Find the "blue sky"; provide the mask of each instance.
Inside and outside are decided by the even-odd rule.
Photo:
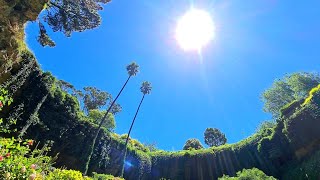
[[[27,43],[36,56],[43,69],[51,72],[58,78],[70,82],[80,89],[85,86],[93,86],[109,92],[115,96],[127,77],[125,66],[135,60],[140,66],[141,72],[130,81],[119,100],[124,110],[116,118],[117,127],[115,132],[122,134],[127,132],[141,96],[139,88],[142,81],[147,80],[153,84],[153,93],[147,96],[142,106],[131,136],[138,139],[142,142],[156,142],[159,148],[167,150],[181,150],[187,138],[199,138],[203,143],[203,132],[208,127],[218,128],[226,134],[229,143],[234,143],[254,133],[257,127],[262,121],[270,119],[270,116],[262,111],[261,93],[272,84],[274,80],[288,73],[299,71],[319,71],[320,65],[319,61],[320,37],[319,1],[297,2],[286,0],[247,0],[201,0],[193,2],[194,7],[209,11],[213,18],[216,26],[216,39],[203,50],[201,59],[197,53],[191,52],[184,52],[177,44],[174,38],[175,27],[178,17],[184,14],[190,7],[190,1],[182,0],[154,1],[139,0],[127,2],[115,0],[105,6],[101,13],[103,20],[102,24],[99,28],[79,33],[74,33],[71,38],[67,38],[61,33],[48,32],[57,45],[55,48],[43,48],[36,42],[37,30],[36,22],[27,26]]]

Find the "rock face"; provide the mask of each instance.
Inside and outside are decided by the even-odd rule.
[[[26,22],[31,21],[35,21],[42,10],[44,6],[47,1],[45,0],[0,0],[0,62],[0,77],[7,73],[21,60],[20,56],[22,52],[27,50],[26,44],[24,42],[24,36],[25,38],[24,30],[24,26]],[[0,80],[1,83],[1,77]]]

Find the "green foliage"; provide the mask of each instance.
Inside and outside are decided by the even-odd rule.
[[[311,95],[311,99],[305,101],[307,102],[302,106],[300,106],[283,121],[285,126],[284,131],[290,141],[290,142],[295,149],[305,148],[308,151],[312,150],[312,148],[318,141],[320,136],[320,132],[318,128],[320,125],[320,92],[317,88],[312,91]],[[304,156],[305,152],[300,155]]]
[[[244,169],[241,171],[237,172],[237,176],[235,177],[230,177],[227,175],[222,176],[224,177],[219,178],[219,180],[275,180],[277,179],[271,176],[268,176],[262,171],[256,168],[251,168],[253,169]]]
[[[91,29],[96,27],[101,24],[101,18],[97,11],[102,10],[100,3],[106,3],[111,0],[80,0],[70,1],[54,0],[50,0],[46,7],[45,16],[44,14],[44,19],[54,31],[59,31],[63,32],[67,36],[71,36],[71,33],[76,31],[81,32],[87,29]]]
[[[104,91],[102,91],[94,87],[85,87],[84,90],[84,97],[83,101],[85,110],[88,112],[91,110],[96,109],[98,109],[105,105],[106,105],[107,101],[111,99],[111,95],[108,93]]]
[[[148,149],[149,149],[150,152],[153,152],[158,150],[156,143],[144,143],[144,146]]]
[[[290,87],[287,83],[282,81],[283,80],[278,80],[274,82],[271,88],[267,90],[262,94],[262,98],[264,102],[264,111],[266,112],[270,112],[274,117],[278,117],[279,115],[279,110],[285,105],[295,100],[293,95],[294,93]]]
[[[219,129],[213,128],[207,128],[204,133],[204,139],[206,144],[211,147],[216,146],[224,145],[227,141],[226,136],[225,138],[225,134],[222,133]]]
[[[8,105],[8,106],[12,103],[13,99],[12,98],[8,96],[8,91],[1,88],[0,91],[0,112],[4,106]]]
[[[53,47],[55,46],[55,44],[50,38],[48,35],[44,26],[40,21],[39,23],[39,34],[37,40],[42,46],[46,46]]]
[[[94,109],[89,111],[88,116],[89,121],[98,125],[100,125],[99,124],[101,120],[104,116],[106,112],[105,111],[101,111],[97,109]],[[103,124],[102,127],[106,128],[107,130],[112,131],[114,130],[116,126],[114,117],[112,113],[109,113],[106,120]]]
[[[136,76],[136,75],[139,71],[139,65],[137,63],[133,62],[131,64],[127,65],[126,69],[127,69],[128,74],[131,78],[131,76]]]
[[[289,117],[296,109],[300,108],[301,102],[301,100],[297,101],[299,100],[295,100],[287,104],[280,109],[280,117],[285,118],[284,116],[285,116]]]
[[[141,92],[145,95],[146,94],[150,94],[152,89],[151,83],[147,81],[144,81],[141,86],[140,88]]]
[[[188,139],[185,144],[183,148],[183,150],[189,150],[196,149],[194,150],[203,149],[203,147],[199,140],[194,138],[190,139]]]
[[[93,180],[125,180],[122,178],[114,177],[114,176],[106,174],[99,174],[94,172],[93,175]]]
[[[264,112],[270,112],[275,118],[279,118],[279,111],[282,107],[291,102],[295,100],[299,100],[305,98],[308,94],[310,90],[320,84],[320,77],[318,74],[301,72],[299,73],[294,73],[286,76],[282,79],[277,80],[273,83],[272,87],[263,92],[262,97],[264,104]]]
[[[13,99],[8,95],[8,91],[1,88],[0,89],[0,112],[1,112],[4,106],[10,106],[11,102],[12,104]],[[9,129],[10,126],[14,124],[16,124],[16,119],[9,119],[5,121],[4,122],[3,118],[0,118],[0,133],[10,133],[12,130]]]
[[[30,176],[41,178],[50,171],[53,163],[53,159],[45,155],[50,149],[46,144],[42,149],[37,149],[37,147],[33,150],[30,149],[34,145],[32,140],[24,141],[17,140],[13,138],[12,139],[4,138],[0,138],[0,175],[1,179],[28,179],[32,177]]]
[[[267,131],[272,131],[272,128],[273,130],[276,126],[277,125],[275,121],[263,121],[258,127],[256,132],[262,134],[260,133],[265,133]]]
[[[149,151],[148,147],[142,144],[142,143],[135,139],[133,139],[130,137],[129,136],[128,144],[128,148],[132,149],[133,150],[139,150],[145,152],[149,152]],[[128,134],[123,134],[119,136],[117,134],[113,134],[116,138],[123,142],[125,142],[128,136]]]
[[[131,139],[128,146],[128,155],[126,160],[132,164],[131,168],[126,169],[124,177],[128,179],[158,179],[162,177],[173,179],[215,179],[225,174],[234,175],[237,171],[255,167],[275,177],[280,177],[283,167],[289,163],[295,158],[295,151],[302,147],[311,153],[312,151],[304,147],[309,147],[310,142],[313,142],[320,137],[317,133],[318,129],[319,104],[318,93],[313,93],[310,103],[293,109],[291,116],[284,115],[282,121],[277,121],[276,126],[271,126],[267,125],[255,134],[244,140],[235,144],[227,144],[206,149],[193,150],[185,150],[176,152],[156,151],[151,152],[142,145],[138,141]],[[78,170],[83,171],[94,134],[97,130],[97,126],[88,122],[88,117],[81,112],[76,98],[57,87],[51,88],[51,92],[38,113],[40,123],[31,128],[27,135],[28,137],[43,141],[52,140],[56,143],[52,146],[53,154],[60,153],[56,165]],[[124,148],[124,139],[128,136],[121,137],[113,133],[107,133],[103,131],[98,134],[96,146],[94,150],[91,163],[89,165],[89,172],[96,172],[116,175],[121,173],[119,172]],[[20,126],[28,119],[36,106],[37,103],[42,97],[46,83],[35,75],[30,77],[29,86],[25,86],[21,92],[23,96],[13,102],[13,107],[22,102],[29,102],[27,112],[22,118]],[[288,144],[288,137],[292,141]],[[293,104],[286,107],[290,109]],[[302,139],[298,137],[306,137],[308,138]],[[304,126],[305,122],[309,126]]]
[[[303,72],[299,73],[294,73],[290,75],[286,78],[286,80],[288,84],[291,88],[293,90],[295,99],[298,99],[305,98],[308,94],[310,90],[320,84],[320,78],[319,74],[314,73],[310,73]]]
[[[320,88],[320,83],[318,86],[312,89],[309,93],[309,95],[305,100],[303,104],[304,105],[305,105],[309,104],[314,97],[314,95],[319,94]]]
[[[73,170],[68,170],[62,169],[64,170],[59,169],[55,169],[55,170],[49,173],[47,177],[46,175],[46,180],[81,180],[88,179],[88,180],[91,178],[85,178],[83,177],[81,172]]]
[[[130,146],[134,148],[135,149],[140,150],[144,152],[149,152],[149,149],[137,140],[135,139],[131,139],[129,142]]]
[[[57,80],[56,84],[64,91],[70,93],[74,93],[72,92],[76,91],[76,88],[71,84],[70,83],[63,80]]]

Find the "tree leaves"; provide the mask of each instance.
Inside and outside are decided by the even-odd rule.
[[[88,29],[93,29],[101,24],[101,18],[97,11],[102,10],[100,3],[106,3],[110,1],[104,0],[51,0],[48,4],[47,12],[44,18],[48,24],[55,32],[60,31],[64,33],[67,37],[71,37],[72,32],[81,32]]]
[[[84,90],[85,91],[83,101],[85,110],[88,112],[90,111],[88,110],[98,109],[105,105],[106,105],[107,101],[111,99],[111,95],[108,93],[104,91],[102,91],[94,87],[85,87]]]
[[[264,103],[264,108],[263,106],[264,111],[272,114],[274,118],[278,118],[280,113],[280,109],[286,105],[286,104],[290,103],[295,100],[300,100],[306,97],[311,89],[317,86],[320,82],[320,76],[314,73],[298,72],[300,73],[295,73],[288,75],[281,79],[277,80],[273,83],[272,87],[263,92],[262,96],[262,100]]]
[[[194,138],[190,139],[188,139],[185,144],[183,148],[183,150],[189,150],[196,149],[194,150],[203,149],[203,147],[199,140]]]
[[[39,23],[39,35],[37,39],[37,40],[42,46],[46,46],[53,47],[55,46],[55,44],[52,39],[48,36],[47,32],[44,26],[40,21]]]
[[[216,146],[224,145],[227,141],[226,137],[224,136],[226,135],[222,133],[219,129],[213,128],[207,128],[204,133],[204,137],[205,141],[206,144],[211,147]]]

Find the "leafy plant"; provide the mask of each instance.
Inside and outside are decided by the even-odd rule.
[[[295,100],[299,100],[307,97],[310,90],[320,84],[320,76],[314,73],[298,72],[300,73],[295,73],[288,75],[281,79],[277,80],[273,83],[272,87],[263,92],[262,97],[264,104],[264,111],[272,114],[274,118],[279,118],[280,109],[287,104]]]
[[[81,180],[88,179],[88,180],[91,178],[85,177],[83,177],[81,172],[80,171],[60,169],[55,169],[55,170],[51,172],[46,176],[46,180]]]
[[[1,111],[2,110],[4,106],[9,106],[13,101],[13,99],[8,95],[8,91],[1,88],[0,89],[0,113]],[[11,132],[10,131],[9,126],[13,124],[16,124],[16,120],[14,119],[10,119],[5,122],[4,123],[3,118],[0,118],[0,132],[7,133]]]
[[[9,139],[10,138],[0,138],[0,175],[1,179],[34,179],[44,177],[51,170],[54,159],[45,155],[50,149],[48,145],[44,145],[40,150],[36,146],[34,150],[30,149],[35,145],[33,140],[29,140],[25,141],[17,140],[13,138]]]
[[[13,100],[12,98],[8,96],[8,91],[4,89],[0,89],[0,112],[5,105],[9,105],[11,104]]]
[[[251,168],[253,169],[244,169],[241,171],[237,172],[237,176],[233,177],[229,177],[228,175],[224,175],[223,177],[219,178],[219,180],[275,180],[277,179],[271,176],[268,176],[262,171],[256,168]]]
[[[100,174],[93,172],[93,180],[124,180],[123,178],[115,177],[111,175],[105,174]]]
[[[104,111],[101,111],[97,109],[94,109],[89,111],[88,116],[89,121],[90,121],[98,125],[99,125],[99,122],[103,117],[105,113]],[[116,126],[114,117],[112,113],[109,113],[107,119],[108,120],[103,123],[103,128],[104,126],[107,130],[112,131],[114,130]]]

